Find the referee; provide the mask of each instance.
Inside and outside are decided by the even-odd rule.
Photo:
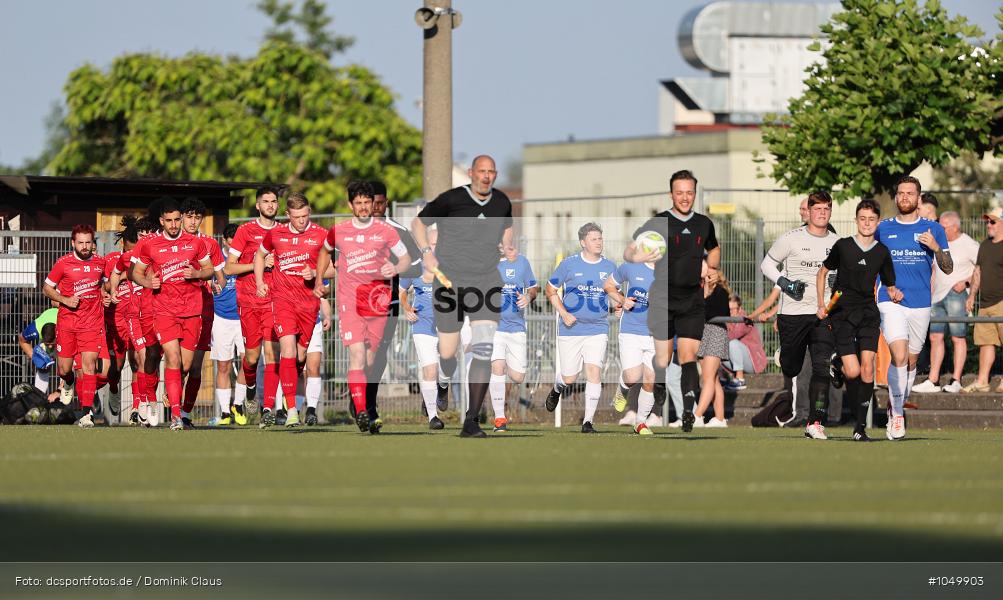
[[[665,256],[655,252],[642,253],[633,241],[624,252],[624,260],[637,263],[655,262],[655,273],[649,294],[648,326],[655,343],[655,399],[660,405],[666,398],[666,370],[671,359],[673,338],[677,338],[678,360],[681,366],[681,387],[683,398],[682,431],[691,432],[695,421],[693,407],[700,395],[700,378],[696,362],[696,357],[703,334],[705,319],[701,272],[705,255],[709,270],[708,281],[716,281],[720,266],[720,250],[712,221],[706,216],[692,211],[696,193],[697,179],[689,170],[683,170],[672,174],[670,179],[671,209],[655,215],[633,234],[635,239],[644,231],[657,231],[667,242]]]
[[[493,340],[503,304],[502,283],[498,268],[501,244],[507,246],[512,244],[512,204],[504,193],[493,188],[497,175],[495,162],[490,156],[480,155],[475,158],[468,172],[471,184],[448,190],[426,205],[412,223],[413,236],[422,252],[424,269],[437,274],[433,289],[433,307],[437,332],[441,369],[443,373],[454,373],[456,366],[456,354],[460,339],[460,330],[466,317],[470,319],[472,360],[468,371],[469,404],[460,437],[486,437],[477,420],[489,386]],[[434,253],[428,243],[427,230],[434,225],[438,231],[437,245]]]

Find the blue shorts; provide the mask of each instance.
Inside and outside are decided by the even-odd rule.
[[[932,304],[931,311],[931,319],[941,317],[962,317],[967,316],[966,303],[969,293],[967,289],[959,294],[952,289],[941,301]],[[929,332],[942,334],[948,331],[952,337],[964,338],[967,334],[967,323],[954,323],[930,322]]]

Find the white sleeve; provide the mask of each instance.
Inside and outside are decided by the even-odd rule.
[[[762,273],[775,284],[782,274],[777,266],[787,258],[789,251],[790,235],[786,234],[777,239],[764,258],[760,266]]]

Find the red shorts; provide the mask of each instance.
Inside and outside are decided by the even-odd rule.
[[[346,347],[359,342],[365,342],[368,348],[373,349],[377,348],[380,344],[387,319],[387,315],[377,316],[361,316],[353,311],[343,310],[339,309],[339,315],[338,326],[342,342]]]
[[[132,338],[136,349],[142,349],[147,347],[156,346],[158,342],[156,331],[156,321],[152,308],[141,312],[137,315],[132,315],[132,321],[133,325],[132,334]]]
[[[124,313],[116,313],[113,323],[105,323],[108,347],[117,357],[124,356],[126,352],[132,348],[131,336],[128,318]]]
[[[156,316],[155,323],[157,340],[162,344],[166,341],[179,340],[182,348],[193,351],[196,349],[201,333],[201,315],[181,317],[167,314],[162,314]]]
[[[244,340],[245,348],[259,348],[263,339],[272,342],[279,340],[275,334],[273,316],[270,305],[261,306],[239,307],[239,314],[240,322]]]
[[[98,352],[106,343],[103,322],[100,326],[90,329],[75,331],[69,327],[56,327],[56,342],[57,356],[65,358],[71,358],[83,352]]]
[[[297,342],[301,348],[308,348],[317,319],[319,308],[319,301],[307,301],[296,303],[285,301],[273,302],[272,308],[274,323],[274,330],[278,338],[290,335],[298,336]]]
[[[211,350],[212,332],[214,317],[213,302],[203,303],[203,313],[201,316],[201,332],[197,342],[196,350],[201,351],[207,351]],[[205,310],[208,305],[208,311]]]
[[[104,343],[98,348],[98,358],[106,361],[110,361],[110,355],[107,347]],[[81,354],[77,353],[74,357],[74,370],[82,371],[82,359]]]

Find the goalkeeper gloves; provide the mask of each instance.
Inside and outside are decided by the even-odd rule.
[[[783,292],[796,301],[802,301],[806,287],[805,283],[799,280],[792,281],[782,275],[777,281],[777,283]]]

